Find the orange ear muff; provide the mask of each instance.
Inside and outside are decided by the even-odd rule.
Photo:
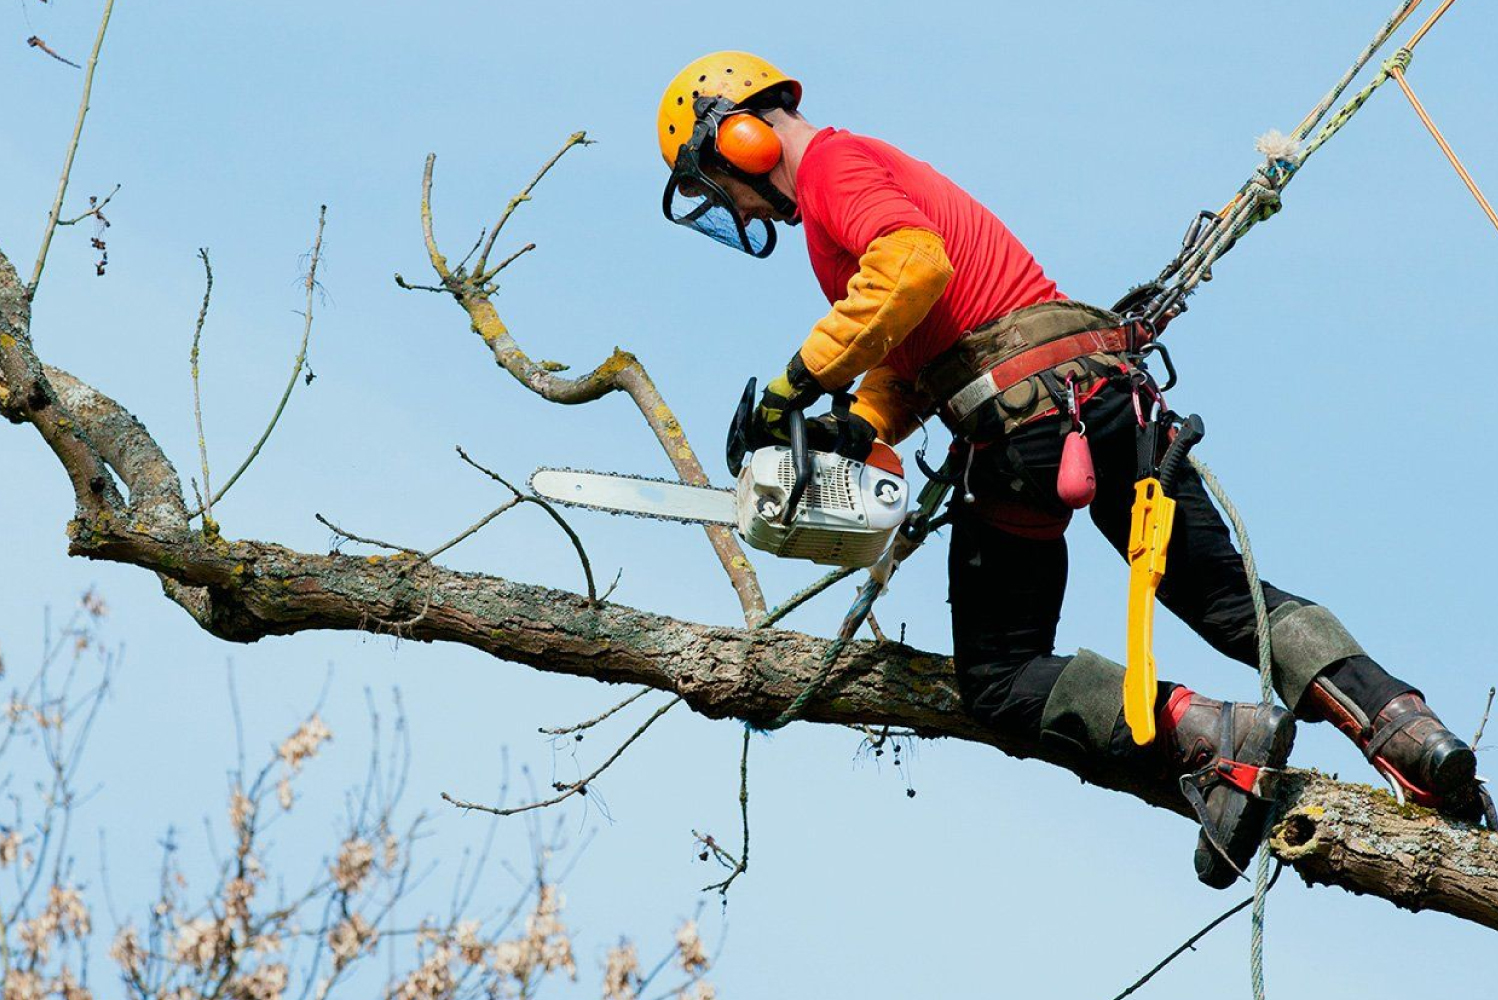
[[[740,113],[731,115],[724,119],[717,130],[716,148],[728,163],[752,175],[768,174],[780,161],[782,154],[781,142],[770,125],[752,114]]]

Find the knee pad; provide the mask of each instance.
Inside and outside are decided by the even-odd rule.
[[[1354,655],[1366,655],[1362,647],[1330,611],[1322,607],[1290,601],[1274,609],[1269,616],[1272,651],[1272,679],[1276,690],[1285,705],[1296,710],[1307,688],[1319,673],[1341,660]]]
[[[1080,649],[1063,668],[1045,703],[1041,724],[1041,740],[1055,749],[1090,755],[1108,755],[1116,724],[1122,712],[1124,667],[1090,650]]]

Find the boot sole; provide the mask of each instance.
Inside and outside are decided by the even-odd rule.
[[[1208,813],[1216,816],[1216,825],[1223,848],[1239,870],[1246,869],[1262,839],[1271,804],[1228,785],[1218,784],[1207,796]],[[1236,758],[1241,763],[1276,769],[1282,768],[1288,760],[1294,742],[1295,728],[1293,715],[1283,708],[1272,707],[1267,711],[1260,710]],[[1198,838],[1194,859],[1197,876],[1202,883],[1217,889],[1230,887],[1240,876],[1207,838],[1204,832]]]

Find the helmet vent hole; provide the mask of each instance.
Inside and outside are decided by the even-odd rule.
[[[706,80],[706,75],[704,74],[699,76],[699,82],[705,82]]]
[[[673,124],[668,126],[668,133],[674,135],[676,132],[676,126]]]
[[[684,97],[678,96],[675,103],[679,106],[684,103]]]
[[[732,68],[725,68],[725,73],[730,75],[734,72]]]
[[[753,85],[752,81],[748,80],[745,80],[745,86],[748,87],[752,87]]]

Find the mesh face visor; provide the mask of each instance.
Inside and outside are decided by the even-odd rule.
[[[682,146],[664,192],[662,205],[665,216],[672,222],[691,228],[720,242],[757,258],[767,257],[776,245],[776,234],[772,222],[759,219],[743,220],[726,191],[701,170],[701,150],[704,142],[710,140],[713,130],[711,121],[699,121],[689,141]]]

